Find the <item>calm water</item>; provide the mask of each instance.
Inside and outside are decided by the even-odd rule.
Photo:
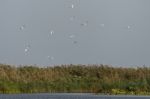
[[[12,95],[0,95],[0,99],[150,99],[150,97],[146,96],[110,96],[100,95],[84,94],[14,94]]]

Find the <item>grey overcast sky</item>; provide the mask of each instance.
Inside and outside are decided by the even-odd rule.
[[[35,64],[43,66],[47,66],[57,64],[106,64],[116,66],[139,66],[144,65],[150,66],[150,0],[0,0],[0,63],[12,64],[19,65],[28,65]]]

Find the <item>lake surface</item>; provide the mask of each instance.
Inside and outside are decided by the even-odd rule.
[[[6,95],[8,94],[2,94],[0,95],[0,99],[150,99],[150,96],[113,96],[101,95],[85,94],[74,94],[70,93],[72,94],[65,93],[61,94],[60,93],[57,93],[53,94],[12,94],[14,95],[10,94]]]

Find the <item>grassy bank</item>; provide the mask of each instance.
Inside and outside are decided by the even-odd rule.
[[[122,94],[149,95],[150,93],[150,68],[146,67],[132,68],[112,67],[107,65],[87,65],[89,66],[81,65],[64,65],[60,66],[50,67],[43,68],[35,66],[28,66],[16,67],[8,65],[0,64],[0,93],[39,93],[60,92],[74,92],[78,93],[83,92],[97,93],[116,94]]]

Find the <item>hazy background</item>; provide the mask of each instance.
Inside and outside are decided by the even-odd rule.
[[[29,64],[27,65],[35,64],[44,66],[58,64],[109,64],[115,66],[131,66],[150,65],[150,0],[0,0],[0,63],[14,64],[17,65],[23,64],[24,65]]]

